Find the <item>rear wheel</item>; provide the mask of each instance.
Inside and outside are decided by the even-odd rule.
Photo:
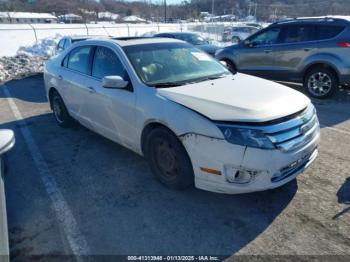
[[[183,145],[174,134],[164,127],[160,127],[153,130],[147,137],[146,145],[145,149],[147,158],[152,171],[158,180],[167,187],[178,190],[184,189],[193,184],[194,177],[192,165],[189,157]]]
[[[306,75],[304,81],[304,88],[309,95],[315,98],[323,99],[331,96],[339,89],[339,84],[336,73],[332,70],[322,67],[316,67],[309,71]]]
[[[55,119],[59,126],[60,126],[65,128],[73,126],[74,122],[74,121],[69,114],[67,109],[62,98],[61,97],[58,93],[57,91],[54,91],[51,96],[51,103]]]

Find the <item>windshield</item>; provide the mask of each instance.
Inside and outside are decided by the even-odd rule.
[[[140,79],[148,86],[159,86],[163,85],[172,86],[193,82],[206,80],[221,77],[230,73],[226,68],[207,54],[196,48],[187,44],[177,43],[161,43],[159,44],[150,44],[130,46],[124,47],[124,50]]]
[[[200,36],[196,34],[189,34],[185,33],[187,34],[179,34],[174,36],[176,37],[174,38],[179,39],[192,44],[193,45],[204,45],[209,43],[205,40],[205,39]]]

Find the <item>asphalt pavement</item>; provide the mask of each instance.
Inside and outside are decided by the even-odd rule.
[[[86,255],[216,255],[224,256],[243,255],[337,255],[337,259],[350,259],[350,90],[342,90],[334,99],[314,101],[322,127],[320,151],[317,159],[307,171],[290,183],[278,189],[242,195],[224,195],[202,191],[194,188],[179,192],[167,189],[156,181],[143,158],[79,125],[70,129],[64,129],[57,126],[46,100],[42,76],[38,75],[20,80],[14,80],[0,86],[0,128],[12,128],[16,134],[16,146],[7,156],[6,163],[5,184],[9,229],[11,261],[21,261],[25,255],[33,255],[43,259],[53,256],[81,255],[82,260],[94,259]],[[289,84],[293,88],[300,89],[299,85]]]

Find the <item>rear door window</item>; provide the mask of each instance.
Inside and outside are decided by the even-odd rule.
[[[320,25],[322,26],[317,26],[316,33],[317,31],[317,40],[323,40],[330,39],[335,37],[339,34],[344,30],[344,27],[340,26],[326,25]]]
[[[278,27],[274,27],[265,30],[255,35],[249,39],[250,43],[251,43],[256,46],[262,46],[276,44],[278,41],[281,29]]]
[[[284,28],[281,38],[280,42],[283,43],[295,43],[311,41],[316,40],[315,33],[315,26],[311,25],[296,25],[292,26],[288,26]]]
[[[64,44],[64,49],[67,49],[70,45],[70,40],[66,39],[66,40]]]
[[[61,39],[58,44],[57,46],[57,50],[61,51],[64,50],[64,46],[66,39]]]
[[[84,46],[82,47],[78,47],[72,50],[69,55],[67,66],[68,68],[79,72],[85,74],[89,74],[88,70],[89,66],[89,58],[92,46]]]

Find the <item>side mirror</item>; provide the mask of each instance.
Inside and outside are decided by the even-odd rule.
[[[107,76],[102,79],[102,86],[105,88],[117,89],[121,89],[125,88],[128,84],[129,82],[124,80],[121,76]]]
[[[11,149],[12,149],[15,143],[15,139],[14,132],[11,130],[0,130],[0,156],[6,153],[7,152]]]

